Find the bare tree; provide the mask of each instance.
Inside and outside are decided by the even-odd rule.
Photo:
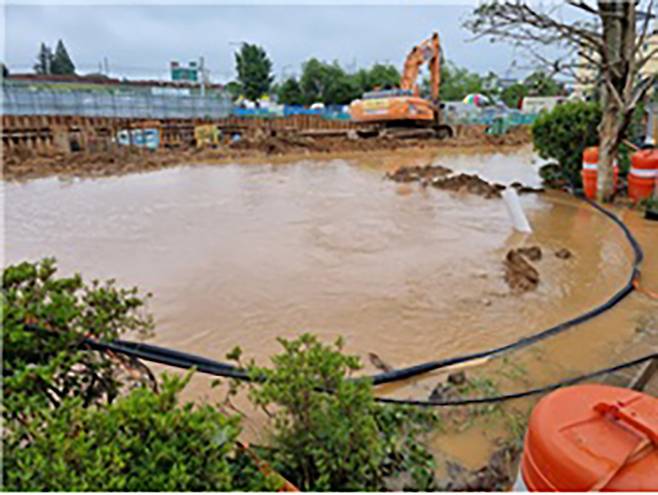
[[[488,0],[476,7],[465,26],[477,36],[507,41],[527,50],[546,68],[570,76],[578,83],[595,85],[599,92],[603,111],[599,131],[600,148],[599,153],[598,194],[600,200],[609,201],[613,194],[613,163],[636,108],[656,81],[657,74],[643,74],[642,70],[650,59],[658,55],[658,48],[645,49],[645,45],[651,35],[650,25],[654,10],[654,0],[645,0],[642,9],[639,0],[568,0],[564,3],[555,2],[548,4],[519,0],[505,1]],[[552,58],[546,55],[546,47],[556,47],[560,55]]]

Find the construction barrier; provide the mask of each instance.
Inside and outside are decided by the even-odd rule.
[[[581,174],[584,191],[587,198],[592,199],[596,198],[598,186],[598,172],[599,152],[598,147],[588,147],[583,152],[583,162]],[[615,159],[613,167],[613,174],[614,172],[613,183],[615,190],[617,185],[619,170]]]
[[[612,491],[633,492],[658,491],[658,415],[658,399],[642,393],[626,389],[602,385],[589,384],[565,388],[545,396],[535,407],[531,415],[525,439],[519,476],[514,491],[560,492]]]
[[[639,200],[646,199],[652,196],[654,189],[656,180],[658,177],[658,150],[652,149],[637,151],[631,157],[631,167],[628,177],[628,190],[629,196],[634,200]]]

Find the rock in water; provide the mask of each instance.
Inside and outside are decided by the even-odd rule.
[[[537,286],[539,282],[539,273],[524,257],[518,250],[513,249],[508,252],[505,261],[505,280],[510,288],[515,292],[524,292],[534,290]]]
[[[568,259],[572,257],[572,255],[571,251],[565,248],[561,248],[555,252],[555,256],[560,259]]]

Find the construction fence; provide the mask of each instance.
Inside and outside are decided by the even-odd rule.
[[[191,94],[185,95],[154,94],[148,91],[133,92],[91,91],[69,89],[63,90],[39,88],[37,89],[27,86],[2,85],[2,114],[19,116],[44,115],[145,119],[217,119],[229,116],[233,105],[229,98],[219,93],[212,93],[204,96]]]

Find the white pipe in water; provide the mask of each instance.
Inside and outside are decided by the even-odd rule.
[[[532,233],[532,229],[526,216],[522,208],[519,197],[516,190],[508,186],[502,193],[502,197],[504,201],[514,229],[520,232],[529,234]]]

